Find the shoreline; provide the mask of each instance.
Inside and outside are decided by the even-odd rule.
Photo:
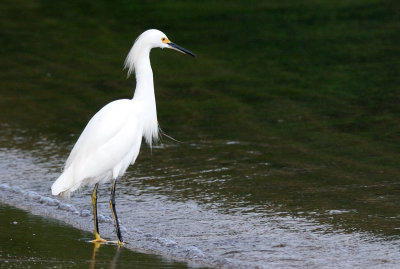
[[[36,192],[24,190],[18,186],[11,186],[7,184],[0,184],[0,203],[23,210],[35,215],[60,221],[82,231],[93,233],[93,224],[92,213],[87,210],[81,210],[70,203],[66,203],[54,198],[41,195]],[[206,256],[201,250],[194,246],[188,247],[179,246],[175,241],[160,237],[156,237],[151,234],[142,232],[135,228],[127,228],[122,225],[121,229],[125,243],[124,247],[130,250],[141,253],[157,255],[179,262],[186,262],[189,267],[203,267],[226,268],[241,268],[236,265],[232,264],[225,260],[217,260],[211,257]],[[101,225],[101,235],[105,238],[115,238],[114,225],[110,217],[99,214],[99,225]]]

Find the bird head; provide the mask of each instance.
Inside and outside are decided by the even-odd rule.
[[[154,29],[150,29],[152,30],[148,30],[141,35],[145,35],[152,44],[154,48],[156,47],[173,49],[182,53],[195,57],[193,53],[170,41],[168,37],[162,32],[158,30]]]
[[[142,52],[147,50],[149,52],[153,48],[162,48],[162,49],[166,48],[173,49],[182,53],[195,57],[195,54],[170,41],[166,35],[162,32],[153,28],[142,33],[136,40],[125,61],[125,68],[128,68],[128,76],[133,72],[135,63],[138,57]]]

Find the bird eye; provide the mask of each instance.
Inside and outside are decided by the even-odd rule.
[[[165,37],[164,37],[161,39],[163,43],[166,43],[171,42]]]

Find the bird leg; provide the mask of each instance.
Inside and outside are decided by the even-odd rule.
[[[113,215],[115,225],[118,239],[118,245],[120,245],[120,246],[124,244],[122,238],[119,223],[116,210],[115,207],[115,194],[116,180],[113,180],[112,184],[112,188],[111,192],[110,201],[109,200],[111,210]]]
[[[100,237],[99,232],[98,224],[97,207],[97,191],[99,183],[98,185],[98,182],[95,186],[93,191],[91,195],[92,200],[93,212],[95,229],[94,231],[95,235],[95,239],[90,242],[97,243],[105,243],[106,241],[106,240]]]

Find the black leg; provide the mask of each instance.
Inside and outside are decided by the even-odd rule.
[[[110,199],[110,206],[113,216],[117,234],[118,239],[118,243],[119,245],[123,245],[123,242],[120,229],[119,223],[116,210],[115,207],[115,194],[116,180],[113,180],[112,185],[112,187]]]
[[[95,230],[94,229],[95,235],[95,239],[91,242],[98,243],[106,242],[106,240],[102,239],[99,234],[98,222],[97,211],[97,196],[98,182],[95,186],[91,196],[92,200],[93,211]]]

